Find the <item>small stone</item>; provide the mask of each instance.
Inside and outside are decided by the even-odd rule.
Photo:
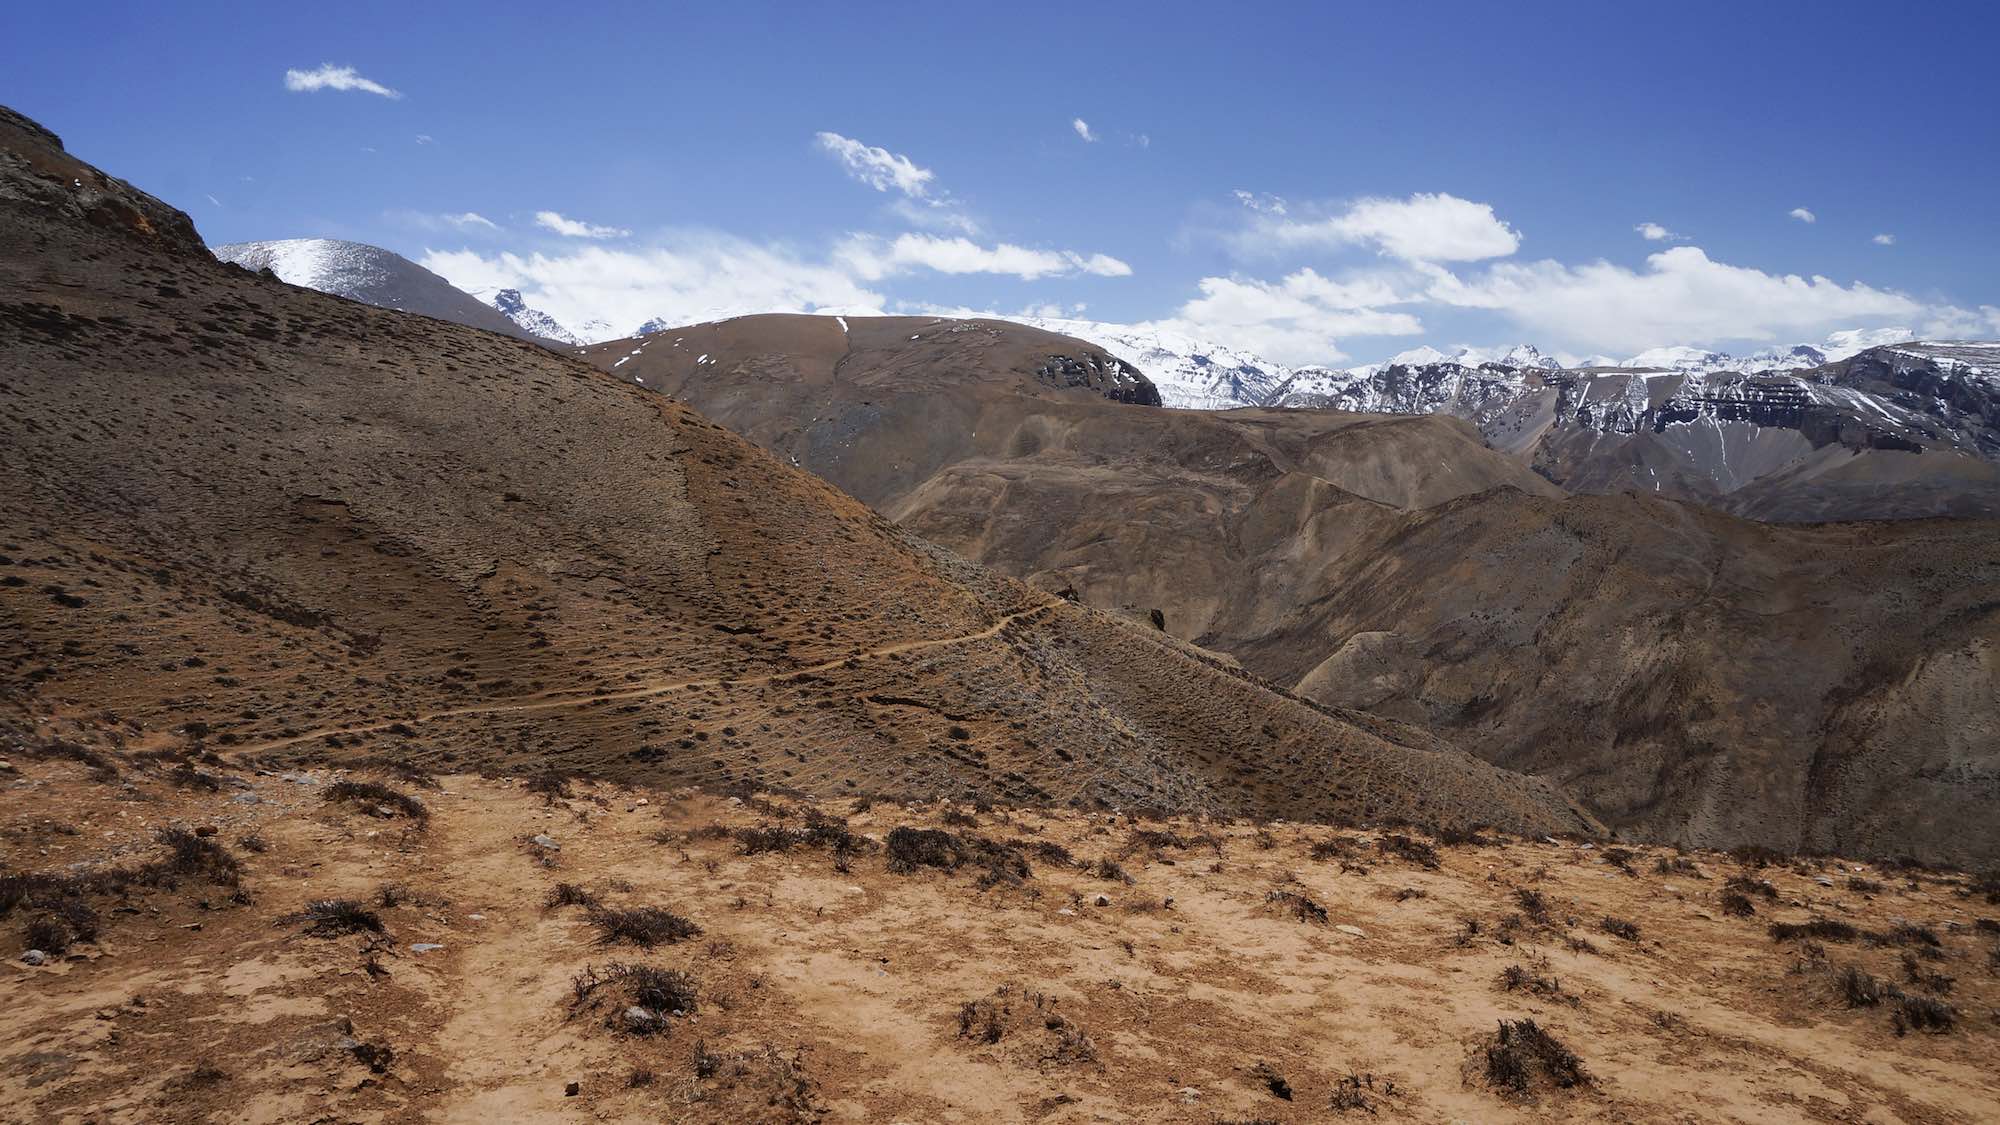
[[[666,1018],[660,1013],[637,1005],[626,1008],[622,1017],[633,1031],[648,1032],[657,1028]]]
[[[1333,928],[1340,932],[1358,938],[1365,938],[1365,932],[1359,928],[1350,924],[1338,924]]]
[[[559,851],[562,847],[555,839],[545,834],[537,834],[530,839],[532,843],[547,850]]]
[[[420,954],[440,950],[444,948],[443,944],[433,943],[413,943],[410,948],[412,952]]]
[[[1815,880],[1818,885],[1825,887],[1831,887],[1835,884],[1832,879],[1824,876],[1820,876]]]
[[[1056,914],[1063,916],[1074,916],[1075,911],[1069,908],[1066,907],[1057,909]]]
[[[1100,895],[1095,898],[1095,904],[1099,907],[1106,907],[1110,905],[1110,901],[1107,896]]]
[[[31,966],[41,966],[47,962],[48,956],[44,951],[37,949],[30,949],[21,954],[20,961]]]
[[[12,772],[15,768],[9,760],[4,759],[0,759],[0,772]]]
[[[231,799],[232,802],[240,804],[256,804],[260,802],[261,798],[257,793],[245,791],[234,795]]]
[[[479,912],[467,915],[469,921],[482,922],[485,920],[485,916]]]
[[[1183,1087],[1177,1092],[1184,1103],[1192,1104],[1200,1098],[1201,1092],[1198,1088],[1192,1087]]]
[[[576,1097],[580,1092],[580,1084],[576,1082],[569,1082],[564,1089],[565,1097]]]
[[[216,836],[220,830],[215,826],[211,825],[203,825],[195,827],[195,836],[204,838]]]
[[[643,807],[649,805],[649,799],[641,797],[635,801],[635,805]]]

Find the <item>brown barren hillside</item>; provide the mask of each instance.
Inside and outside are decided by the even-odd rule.
[[[225,764],[31,758],[14,744],[0,860],[61,871],[15,904],[0,896],[9,963],[0,967],[0,1117],[10,1121],[419,1121],[1452,1122],[1983,1122],[2000,1116],[1994,1060],[2000,992],[2000,885],[1946,872],[1486,836],[1445,841],[1415,833],[934,804],[745,798],[577,782],[237,770]],[[69,941],[33,966],[16,959],[23,933]]]
[[[898,792],[1315,817],[1586,831],[1593,826],[1551,784],[1504,773],[1407,727],[1344,717],[1277,692],[1168,637],[994,576],[940,551],[678,403],[530,344],[295,289],[210,259],[184,215],[77,162],[31,123],[0,120],[0,428],[0,703],[17,716],[76,721],[92,744],[282,760],[334,757],[473,769],[561,768],[611,777],[721,785],[748,783],[821,793]]]
[[[1004,322],[943,320],[753,317],[679,329],[586,352],[593,361],[672,393],[857,495],[919,535],[999,571],[1142,620],[1158,610],[1168,632],[1235,657],[1252,672],[1328,704],[1370,711],[1438,731],[1489,761],[1561,780],[1606,822],[1645,837],[1716,847],[1744,843],[1991,865],[2000,851],[2000,522],[1977,520],[1770,526],[1640,495],[1567,497],[1454,419],[1297,410],[1171,411],[1053,390],[1035,379],[1033,363],[1064,339]]]
[[[1500,486],[1553,497],[1561,490],[1482,443],[1476,431],[1458,419],[1249,409],[1220,412],[1166,410],[1051,379],[1052,368],[1100,362],[1098,351],[1081,341],[1010,322],[913,317],[863,318],[770,315],[736,318],[583,349],[591,363],[677,397],[938,543],[1047,590],[1075,589],[1090,603],[1144,615],[1158,609],[1171,633],[1222,649],[1267,630],[1299,567],[1395,509],[1426,506]]]

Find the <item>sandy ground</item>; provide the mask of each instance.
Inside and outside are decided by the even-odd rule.
[[[201,764],[217,791],[141,766],[101,780],[73,761],[15,761],[0,779],[6,871],[88,871],[150,858],[161,826],[205,827],[244,864],[238,888],[203,881],[92,897],[102,933],[37,967],[18,959],[30,903],[8,913],[0,1006],[0,1119],[33,1121],[1299,1121],[1351,1116],[1420,1121],[1979,1121],[2000,1119],[1995,933],[1979,923],[2000,913],[1964,876],[1816,861],[1753,868],[1725,855],[1631,848],[1625,873],[1601,843],[1510,840],[1437,846],[1438,867],[1381,848],[1387,832],[922,805],[739,798],[570,783],[568,796],[535,793],[520,779],[378,779],[422,800],[429,823],[325,798],[335,771],[272,774]],[[878,842],[902,825],[1020,844],[1026,879],[985,876],[986,862],[896,874]],[[1537,1069],[1523,1091],[1496,1087],[1486,1061],[1500,1021],[1533,1018],[1578,1056],[1588,1081],[1561,1089]],[[1836,973],[1851,964],[1916,996],[1904,955],[1955,1010],[1950,1031],[1895,1033],[1891,1002],[1848,1007]],[[692,920],[700,934],[651,947],[607,943],[592,907],[545,905],[559,883],[590,891],[607,910],[656,905]],[[616,963],[683,971],[695,987],[694,1007],[653,1017],[618,980],[575,1001],[577,975]],[[810,810],[845,819],[861,851],[811,845],[751,855],[731,828],[802,826]],[[385,930],[316,937],[296,914],[322,899],[352,899],[376,913]],[[1883,940],[1774,941],[1769,923],[1839,918]],[[1724,881],[1768,880],[1749,918],[1724,914]],[[1541,895],[1547,922],[1523,916],[1522,889]],[[1928,929],[1939,945],[1891,932],[1900,920]],[[1606,932],[1606,916],[1635,924],[1636,939]]]

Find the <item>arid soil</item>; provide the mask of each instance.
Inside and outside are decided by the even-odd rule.
[[[0,1118],[9,1121],[1325,1121],[1992,1121],[1998,1114],[2000,886],[1954,873],[1484,835],[1450,844],[1419,833],[931,804],[732,797],[561,780],[242,770],[226,762],[80,761],[15,757],[1,779],[0,868],[72,875],[83,891],[41,888],[0,917]],[[93,874],[159,856],[157,830],[204,831],[241,869],[108,893],[88,890]],[[97,916],[97,935],[34,967],[20,962],[23,928],[72,892]],[[1545,1030],[1577,1063],[1498,1050],[1499,1025],[1526,1019]],[[974,847],[955,871],[921,865],[935,836]],[[1824,933],[1776,940],[1770,926],[1818,919]],[[359,781],[392,793],[337,801],[339,783]],[[655,907],[693,925],[633,921]]]

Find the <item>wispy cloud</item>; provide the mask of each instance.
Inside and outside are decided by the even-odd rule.
[[[1872,237],[1872,242],[1877,245],[1884,246],[1891,246],[1895,244],[1896,240],[1895,234],[1887,233],[1878,233]]]
[[[535,219],[537,225],[565,237],[602,240],[630,236],[631,230],[605,225],[599,225],[566,217],[552,210],[545,210],[536,212]]]
[[[416,143],[420,145],[429,145],[435,142],[433,138],[430,134],[416,134],[415,139]]]
[[[934,174],[931,170],[918,166],[908,157],[829,131],[815,133],[816,145],[838,159],[850,177],[879,191],[895,190],[913,199],[928,199]]]
[[[779,247],[756,244],[710,231],[667,234],[660,245],[639,250],[587,245],[551,255],[483,254],[473,250],[427,251],[419,263],[466,290],[520,289],[531,304],[574,328],[595,322],[609,326],[605,334],[626,334],[654,318],[678,325],[750,313],[827,311],[859,316],[882,309],[886,298],[858,283],[850,272],[831,263],[806,260]]]
[[[1230,239],[1238,250],[1254,254],[1272,254],[1355,245],[1371,246],[1384,256],[1415,262],[1473,261],[1511,255],[1521,244],[1521,234],[1496,216],[1492,205],[1470,201],[1445,193],[1418,193],[1405,198],[1364,198],[1342,206],[1301,209],[1279,200],[1238,190],[1236,197],[1255,217]]]
[[[1817,217],[1813,211],[1803,207],[1797,207],[1788,212],[1789,218],[1808,224],[1816,223]]]
[[[475,212],[469,211],[457,214],[450,214],[443,216],[444,220],[451,225],[463,229],[474,229],[499,230],[498,226],[489,219]]]
[[[1679,246],[1650,255],[1641,271],[1603,261],[1574,266],[1552,261],[1496,264],[1480,274],[1462,279],[1438,267],[1425,296],[1447,306],[1497,310],[1525,328],[1551,336],[1558,345],[1608,350],[1635,350],[1667,343],[1711,343],[1729,340],[1815,339],[1830,330],[1888,318],[1906,321],[1924,313],[1924,307],[1907,295],[1857,282],[1845,285],[1823,276],[1779,275],[1713,260],[1700,247]]]
[[[1650,241],[1660,241],[1673,239],[1679,237],[1672,231],[1658,223],[1647,221],[1636,225],[1634,229],[1643,239]]]
[[[890,276],[921,269],[948,274],[985,274],[1010,275],[1025,280],[1076,274],[1110,277],[1127,277],[1133,272],[1126,262],[1105,254],[1083,254],[1075,251],[1034,249],[1007,243],[985,246],[963,237],[946,238],[907,232],[891,240],[865,235],[853,235],[836,250],[835,258],[864,281],[873,282]]]
[[[325,63],[313,70],[287,69],[284,80],[286,88],[294,92],[311,92],[324,90],[365,92],[393,99],[403,96],[397,91],[361,75],[352,67]]]
[[[1079,117],[1072,120],[1072,129],[1085,143],[1095,143],[1100,139],[1084,119]]]

